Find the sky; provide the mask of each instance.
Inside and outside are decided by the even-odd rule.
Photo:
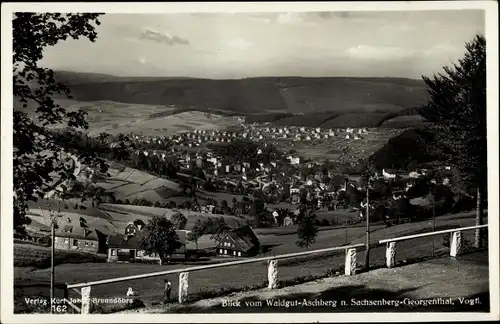
[[[441,67],[455,62],[464,54],[464,44],[479,33],[484,34],[484,12],[480,10],[435,10],[431,11],[343,12],[336,11],[264,13],[187,13],[165,14],[125,14],[109,13],[99,18],[101,25],[96,28],[98,39],[93,43],[85,39],[65,41],[45,50],[41,65],[55,69],[83,72],[105,73],[120,76],[154,76],[211,78],[218,79],[269,76],[295,76],[314,77],[327,76],[376,77],[396,77],[417,78],[440,71]]]

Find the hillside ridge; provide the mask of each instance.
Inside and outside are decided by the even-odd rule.
[[[427,103],[428,95],[424,82],[419,80],[397,78],[347,77],[267,77],[236,79],[223,79],[139,77],[119,77],[97,74],[89,74],[64,71],[56,71],[56,80],[68,85],[74,98],[80,101],[99,101],[106,100],[126,103],[158,105],[174,105],[179,108],[195,107],[229,111],[242,114],[257,113],[280,110],[291,113],[354,112],[397,112]]]

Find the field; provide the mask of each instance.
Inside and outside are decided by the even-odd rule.
[[[366,133],[359,135],[363,138],[356,140],[352,139],[353,134],[350,134],[351,139],[345,139],[346,133],[340,133],[336,136],[327,140],[317,141],[308,141],[278,140],[272,141],[276,146],[286,152],[290,149],[294,149],[300,156],[321,161],[326,159],[335,160],[342,158],[342,160],[357,161],[370,156],[384,146],[389,140],[402,132],[400,129],[390,129],[372,128]]]
[[[257,286],[267,280],[267,271],[265,262],[231,267],[222,270],[214,269],[190,273],[189,293],[194,295],[238,288]],[[80,271],[84,265],[64,264],[56,266],[56,279],[58,283],[68,282],[72,283],[132,275],[170,269],[182,268],[186,265],[176,264],[166,266],[138,264],[87,263],[84,271]],[[323,276],[328,269],[335,269],[342,271],[344,259],[343,253],[331,253],[325,255],[280,262],[280,279],[287,280],[310,276]],[[124,297],[127,285],[133,287],[139,294],[138,298],[149,304],[161,297],[163,277],[132,281],[127,284],[119,283],[93,287],[92,295],[96,297]],[[15,293],[18,298],[25,296],[44,296],[48,294],[48,286],[50,271],[46,269],[34,270],[23,267],[15,267]],[[374,227],[372,233],[372,242],[387,237],[395,237],[429,231],[433,228],[430,221],[420,223],[404,224],[388,228],[382,227]],[[429,257],[432,253],[432,239],[422,238],[398,244],[397,256],[398,260],[409,260],[421,257]],[[270,250],[263,255],[272,255],[300,251],[295,245],[296,235],[271,235],[258,235],[262,245],[270,245]],[[317,240],[309,249],[318,249],[346,244],[346,233],[345,229],[319,231]],[[474,225],[474,213],[464,215],[451,215],[440,217],[436,220],[437,230],[442,229]],[[385,245],[375,245],[371,250],[371,264],[375,266],[383,266],[385,255]],[[364,243],[364,228],[349,228],[347,241],[351,243]],[[436,253],[446,253],[448,248],[443,245],[443,236],[435,239]],[[174,284],[172,294],[176,296],[177,276],[170,276]],[[471,242],[474,231],[464,232],[464,237]],[[56,295],[63,293],[59,288]],[[76,297],[71,291],[70,296]]]
[[[119,222],[126,225],[128,222],[133,221],[137,218],[143,219],[145,222],[155,216],[161,216],[171,218],[176,212],[176,210],[163,208],[127,205],[107,204],[103,204],[99,207],[111,216],[115,222]],[[186,229],[190,229],[197,220],[205,220],[211,217],[223,217],[228,225],[231,227],[238,227],[244,224],[245,218],[238,217],[229,215],[207,214],[185,210],[179,210],[188,220]]]
[[[327,121],[335,118],[340,115],[340,113],[334,112],[328,112],[324,113],[319,113],[299,115],[289,117],[280,119],[275,122],[276,125],[283,126],[296,126],[315,127],[319,127]]]
[[[127,167],[123,168],[111,167],[109,171],[110,177],[99,179],[97,186],[104,188],[106,191],[113,192],[117,199],[123,200],[127,199],[130,201],[143,198],[153,202],[165,200],[181,191],[179,184],[175,182],[152,175],[148,173]]]
[[[384,112],[380,113],[376,112],[374,113],[366,112],[361,113],[348,113],[342,114],[335,118],[330,119],[320,126],[324,128],[329,128],[354,127],[378,127],[384,121],[394,116],[393,114],[385,113]]]
[[[181,112],[174,106],[164,105],[152,105],[136,103],[125,103],[106,100],[94,101],[81,101],[69,99],[55,99],[55,102],[69,111],[84,110],[87,114],[87,120],[89,124],[89,128],[88,135],[94,136],[104,132],[114,135],[122,133],[143,133],[152,136],[158,136],[197,129],[222,129],[238,125],[237,117],[232,117],[228,115],[232,112],[213,112],[208,115],[203,111],[196,110]],[[34,105],[30,105],[27,109],[22,109],[19,103],[15,104],[15,108],[24,110],[30,114],[33,113]]]
[[[382,128],[404,128],[421,126],[422,124],[426,122],[424,118],[422,116],[418,115],[413,115],[415,116],[398,116],[391,119],[389,119],[383,122],[380,126]]]

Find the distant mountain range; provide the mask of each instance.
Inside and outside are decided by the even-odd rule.
[[[72,95],[79,101],[94,101],[105,100],[128,103],[161,105],[204,110],[223,110],[244,115],[278,112],[289,113],[324,113],[328,112],[343,113],[398,113],[425,104],[429,98],[425,84],[420,80],[397,78],[375,78],[329,77],[314,78],[300,77],[268,77],[222,80],[190,78],[144,77],[119,77],[105,74],[56,71],[56,79],[70,87]]]

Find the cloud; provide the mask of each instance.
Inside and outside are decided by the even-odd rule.
[[[139,63],[140,63],[144,65],[148,63],[146,58],[144,57],[139,57],[138,59]]]
[[[322,11],[320,12],[315,12],[314,14],[319,17],[323,19],[329,19],[337,17],[342,18],[348,18],[349,16],[349,12],[345,12],[339,11],[340,12],[334,11]]]
[[[182,45],[188,45],[189,43],[190,42],[186,39],[173,35],[171,35],[167,33],[148,28],[145,28],[141,34],[139,38],[143,40],[148,40],[157,42],[167,44],[172,46],[177,44]]]
[[[304,22],[304,19],[302,15],[304,13],[294,12],[289,12],[285,13],[282,13],[277,16],[276,20],[278,23],[285,24],[299,24]]]
[[[367,45],[358,45],[350,48],[346,51],[349,56],[354,58],[363,59],[387,60],[408,58],[414,54],[402,48],[398,47],[386,47],[382,46],[378,47]]]
[[[236,38],[228,43],[229,46],[237,49],[246,50],[255,45],[255,44],[249,41],[242,38]]]
[[[462,50],[450,44],[446,43],[442,43],[432,47],[423,51],[423,54],[429,56],[441,56],[454,55],[460,53],[461,53]]]

